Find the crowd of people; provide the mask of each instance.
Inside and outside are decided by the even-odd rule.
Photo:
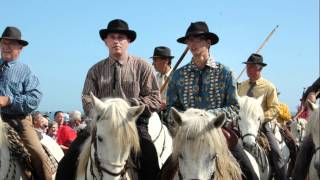
[[[270,144],[270,157],[275,169],[275,178],[283,180],[288,177],[280,151],[270,127],[270,122],[279,118],[284,129],[286,122],[292,119],[287,106],[278,100],[279,93],[272,82],[262,77],[262,70],[267,66],[261,54],[253,53],[244,64],[246,65],[248,79],[238,85],[233,76],[233,72],[224,64],[216,60],[210,51],[214,45],[219,42],[219,36],[209,30],[208,25],[201,21],[191,23],[184,36],[177,39],[178,42],[186,45],[192,53],[191,61],[172,73],[171,63],[173,58],[170,48],[163,46],[155,47],[152,57],[152,65],[142,58],[130,55],[128,49],[136,39],[137,35],[135,31],[130,29],[126,21],[120,19],[116,19],[109,22],[107,28],[99,31],[100,37],[108,49],[109,56],[91,67],[88,72],[84,84],[82,102],[85,115],[78,111],[67,113],[60,111],[55,112],[54,119],[50,120],[48,116],[39,112],[34,112],[38,107],[42,97],[42,93],[39,88],[40,82],[27,66],[18,60],[20,54],[23,48],[28,45],[27,41],[23,40],[19,29],[15,27],[6,27],[0,39],[1,56],[0,71],[0,101],[1,113],[3,120],[15,128],[24,141],[25,145],[31,154],[33,165],[37,172],[39,179],[52,179],[46,156],[42,149],[38,139],[39,134],[46,134],[54,139],[66,153],[71,144],[76,138],[78,133],[86,127],[84,117],[92,117],[92,104],[89,98],[91,92],[98,98],[118,97],[124,99],[132,106],[144,104],[145,109],[136,122],[140,138],[141,154],[137,159],[140,166],[138,171],[139,179],[156,179],[160,170],[155,148],[148,132],[148,122],[152,112],[158,112],[161,118],[168,127],[173,137],[176,125],[170,119],[170,111],[172,107],[182,112],[190,108],[204,109],[213,114],[224,113],[228,119],[223,128],[226,134],[232,130],[231,125],[239,120],[239,107],[237,96],[263,97],[262,107],[264,111],[265,120],[262,126],[262,130],[265,134]],[[241,141],[229,148],[230,152],[238,161],[243,172],[243,179],[254,180],[258,178],[243,149]],[[310,99],[315,100],[310,89],[311,95],[305,95],[302,100]],[[165,81],[170,82],[163,87]]]

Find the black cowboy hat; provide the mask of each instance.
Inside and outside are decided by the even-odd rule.
[[[204,35],[206,38],[211,40],[211,45],[218,43],[219,39],[219,37],[215,34],[209,31],[207,24],[205,22],[199,21],[200,22],[195,22],[190,25],[187,30],[185,36],[178,39],[176,40],[180,43],[186,44],[185,43],[186,38],[190,37],[191,36],[195,36]]]
[[[5,39],[10,40],[14,40],[16,41],[23,46],[27,46],[28,44],[28,42],[24,40],[21,39],[21,33],[19,29],[15,27],[8,27],[10,26],[6,27],[0,38],[0,40]]]
[[[156,47],[154,50],[153,56],[149,58],[157,58],[155,57],[164,58],[169,58],[171,59],[175,57],[173,56],[171,56],[171,52],[170,48],[163,46],[158,46],[160,47]]]
[[[101,39],[103,40],[107,37],[108,33],[121,33],[127,35],[127,36],[130,40],[130,42],[133,42],[136,38],[136,32],[132,30],[129,30],[128,23],[123,20],[119,19],[115,19],[111,21],[110,21],[107,27],[107,29],[101,29],[99,32]]]
[[[247,61],[242,63],[247,64],[258,64],[264,67],[265,66],[268,64],[263,63],[263,57],[259,54],[254,53],[252,54],[251,54]]]

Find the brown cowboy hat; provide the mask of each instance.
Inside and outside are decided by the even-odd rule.
[[[111,21],[110,21],[107,27],[107,29],[101,29],[99,32],[101,39],[103,40],[107,37],[108,33],[121,33],[127,35],[127,36],[130,40],[130,42],[133,42],[136,38],[136,32],[132,30],[129,30],[128,23],[123,20],[119,19],[115,19]]]
[[[185,40],[189,37],[191,36],[195,36],[204,35],[206,38],[211,40],[211,45],[218,43],[219,39],[219,38],[215,33],[209,32],[209,30],[207,24],[204,22],[201,21],[197,22],[191,23],[186,32],[185,36],[177,39],[178,42],[181,43],[185,44]]]
[[[0,42],[3,39],[11,40],[15,40],[16,41],[23,46],[27,46],[28,44],[28,42],[24,40],[21,39],[21,32],[18,28],[14,27],[13,27],[7,26],[9,27],[6,27],[0,38]]]
[[[175,57],[173,56],[171,56],[171,52],[170,48],[163,46],[159,46],[155,48],[154,51],[153,56],[149,58],[157,58],[155,57],[163,58],[167,58],[171,59]]]
[[[242,63],[247,64],[258,64],[264,67],[264,66],[268,66],[267,65],[266,63],[263,63],[263,57],[259,54],[254,53],[252,54],[251,54],[247,61]]]

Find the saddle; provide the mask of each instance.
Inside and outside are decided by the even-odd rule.
[[[22,140],[15,129],[8,124],[9,123],[4,122],[4,126],[6,130],[7,134],[6,135],[9,143],[9,147],[10,155],[15,159],[13,160],[17,160],[27,178],[31,179],[32,177],[32,172],[34,172],[31,162],[31,155],[28,151],[24,145]],[[48,155],[50,167],[52,171],[53,172],[57,172],[56,171],[58,167],[58,162],[48,149],[48,148],[42,145],[43,148],[46,154]],[[38,134],[39,139],[42,136]]]
[[[21,139],[17,132],[8,124],[6,123],[4,123],[4,127],[7,133],[6,135],[9,143],[9,147],[10,155],[11,156],[16,160],[18,161],[26,176],[31,179],[32,169],[30,154],[27,150],[23,144]]]

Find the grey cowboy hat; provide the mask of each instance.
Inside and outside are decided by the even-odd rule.
[[[258,64],[264,67],[264,66],[268,66],[267,65],[266,63],[263,63],[263,57],[259,54],[254,53],[252,54],[251,54],[247,61],[242,63],[247,64]]]
[[[209,32],[209,29],[206,23],[201,21],[197,22],[191,23],[186,32],[185,36],[177,39],[178,42],[181,43],[186,44],[185,41],[188,37],[193,36],[195,36],[204,35],[206,38],[211,40],[211,45],[218,43],[219,39],[219,38],[215,33]]]
[[[132,30],[129,29],[127,22],[123,21],[125,20],[117,19],[113,19],[115,20],[110,21],[107,27],[107,29],[101,29],[99,32],[101,39],[103,40],[107,37],[108,33],[121,33],[127,35],[127,36],[130,40],[130,42],[133,42],[136,38],[136,32]]]
[[[7,26],[9,27],[6,27],[0,38],[0,42],[3,39],[11,40],[15,40],[16,41],[23,46],[27,46],[28,44],[28,42],[24,40],[21,39],[21,32],[18,28],[14,27],[13,27]]]
[[[154,52],[152,57],[149,58],[167,58],[171,59],[175,57],[173,56],[171,56],[171,52],[170,48],[163,46],[157,46],[159,47],[155,47]]]

